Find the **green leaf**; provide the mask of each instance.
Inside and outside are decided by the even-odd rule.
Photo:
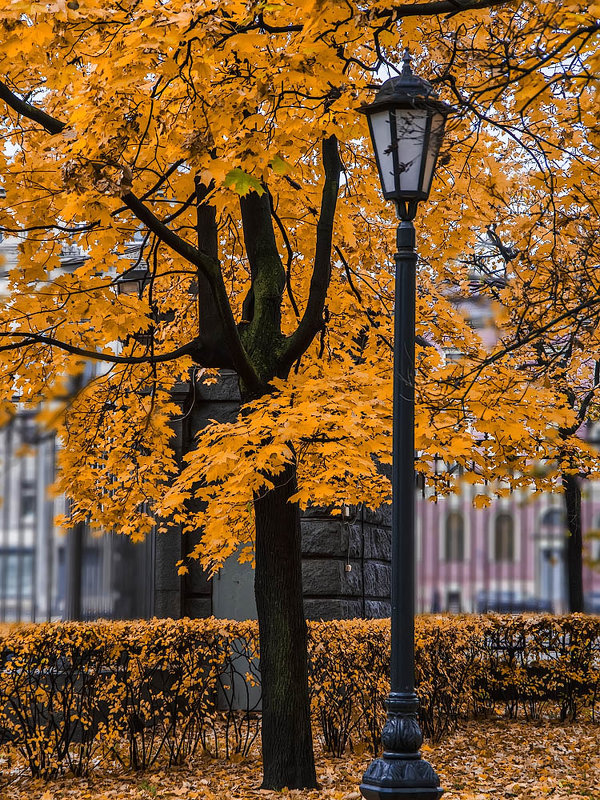
[[[284,175],[290,172],[292,168],[291,165],[278,155],[277,155],[271,160],[270,164],[274,172],[279,175]]]
[[[265,190],[259,181],[255,178],[239,168],[234,168],[227,173],[224,180],[225,187],[232,189],[241,196],[244,196],[251,191],[256,191],[259,195],[263,194]]]

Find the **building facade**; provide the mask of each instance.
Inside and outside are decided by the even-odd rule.
[[[30,412],[16,415],[0,432],[0,621],[28,620],[208,616],[243,618],[255,616],[252,569],[232,557],[211,581],[194,562],[187,576],[177,576],[176,563],[191,550],[194,541],[173,524],[166,533],[152,535],[140,544],[107,532],[97,536],[81,525],[64,534],[56,530],[52,519],[65,510],[65,498],[49,498],[48,489],[54,478],[57,444],[53,437],[41,435]],[[427,487],[416,490],[417,550],[417,608],[418,612],[549,611],[566,611],[565,551],[566,535],[562,496],[519,491],[505,498],[494,498],[486,509],[473,508],[473,497],[490,489],[465,483],[457,495],[436,498]],[[307,618],[387,617],[389,609],[391,542],[391,509],[346,508],[334,516],[327,509],[311,508],[302,517],[304,595]],[[211,419],[225,420],[237,414],[239,399],[236,375],[225,372],[213,386],[180,384],[175,397],[183,412],[173,424],[175,454],[180,461],[193,442],[194,434]],[[600,612],[600,524],[600,485],[586,483],[582,500],[585,547],[584,593],[589,611]],[[494,334],[488,306],[475,298],[463,312],[492,340]],[[0,241],[2,260],[0,287],[7,269],[16,262],[18,239]],[[62,254],[65,270],[81,263],[84,254],[75,249]]]
[[[38,439],[32,417],[18,414],[0,433],[0,483],[3,503],[0,512],[0,621],[76,618],[206,617],[243,618],[255,616],[252,568],[232,557],[211,581],[195,563],[185,577],[177,576],[176,563],[192,545],[174,525],[167,533],[155,533],[139,544],[110,533],[94,535],[82,525],[62,534],[53,525],[54,514],[64,512],[65,499],[48,497],[48,486],[53,480],[56,445],[52,438]],[[417,551],[417,608],[418,612],[550,611],[558,614],[566,610],[566,530],[562,495],[519,491],[502,498],[492,497],[488,508],[473,508],[472,499],[487,488],[465,484],[459,494],[435,498],[428,489],[416,489]],[[373,512],[361,507],[343,509],[340,515],[331,515],[326,509],[310,508],[302,518],[303,582],[307,618],[315,619],[384,617],[389,614],[391,515],[389,507]],[[600,484],[583,484],[582,511],[585,547],[584,592],[587,611],[600,613]],[[215,405],[232,401],[210,397],[202,413],[216,414]]]

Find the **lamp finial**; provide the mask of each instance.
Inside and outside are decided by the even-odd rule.
[[[403,64],[402,75],[413,75],[412,70],[410,62],[411,62],[411,56],[410,51],[407,46],[404,51],[403,60]]]

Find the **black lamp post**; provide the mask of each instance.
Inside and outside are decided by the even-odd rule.
[[[394,337],[393,405],[392,542],[391,631],[391,690],[386,702],[387,718],[382,734],[383,756],[371,762],[364,775],[360,790],[366,800],[439,800],[443,792],[437,775],[431,765],[420,756],[422,737],[417,717],[418,701],[414,688],[414,554],[415,550],[414,513],[415,474],[414,467],[415,278],[416,266],[414,219],[418,203],[428,197],[443,136],[446,118],[453,108],[438,99],[430,83],[412,74],[409,51],[405,50],[402,74],[386,81],[381,87],[372,103],[359,109],[367,115],[384,197],[395,202],[400,220],[397,236]]]

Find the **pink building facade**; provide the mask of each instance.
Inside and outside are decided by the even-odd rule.
[[[482,509],[473,507],[473,497],[485,489],[465,484],[460,494],[434,499],[425,492],[417,497],[417,608],[420,613],[443,611],[463,612],[502,611],[551,611],[555,613],[566,611],[566,579],[565,556],[567,536],[563,494],[540,494],[518,491],[505,498],[493,497],[489,506]],[[582,516],[584,539],[584,592],[587,610],[600,614],[600,484],[584,483],[582,487]]]

